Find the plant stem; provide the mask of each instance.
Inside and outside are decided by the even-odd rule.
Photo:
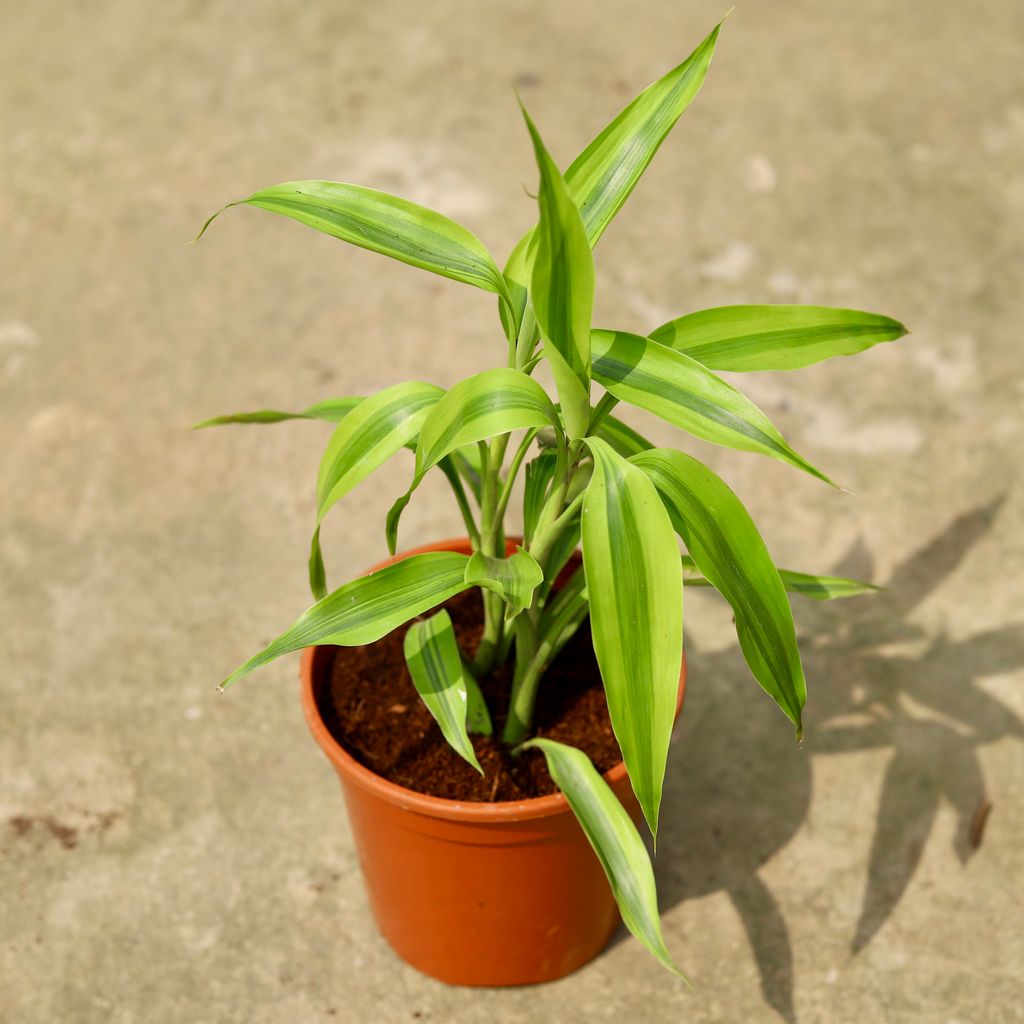
[[[506,434],[495,438],[488,444],[480,442],[482,483],[479,551],[493,557],[498,555],[498,542],[502,532],[502,515],[498,514],[498,487],[501,468],[510,435]],[[504,604],[499,596],[488,590],[482,589],[484,608],[484,632],[473,665],[474,672],[479,679],[491,669],[502,646],[504,623]]]

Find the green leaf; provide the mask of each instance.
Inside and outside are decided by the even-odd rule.
[[[630,460],[646,474],[658,490],[674,526],[699,570],[733,607],[739,644],[756,680],[795,724],[798,737],[802,736],[801,714],[806,698],[806,684],[798,650],[791,608],[778,572],[754,524],[741,502],[719,477],[700,462],[680,452],[667,449],[653,449]]]
[[[595,330],[592,334],[593,369],[595,378],[615,397],[649,411],[705,440],[732,448],[764,454],[797,467],[828,483],[828,478],[792,449],[764,413],[740,392],[695,360],[649,339],[621,331]]]
[[[506,604],[506,619],[514,618],[531,604],[534,591],[544,578],[543,570],[533,557],[522,547],[518,547],[515,553],[506,558],[489,557],[478,550],[472,555],[466,567],[465,580],[467,586],[480,586],[498,595]]]
[[[700,89],[711,61],[720,29],[720,22],[686,60],[635,97],[620,113],[580,154],[564,174],[571,194],[581,212],[590,244],[594,245],[628,197],[670,130]]]
[[[604,418],[596,431],[596,435],[610,444],[616,452],[626,458],[655,446],[627,424],[615,417],[609,415]]]
[[[585,436],[589,423],[590,359],[590,331],[594,294],[594,266],[591,250],[580,214],[557,167],[545,147],[528,113],[522,109],[532,139],[540,175],[539,202],[540,218],[533,237],[532,268],[530,292],[538,326],[545,343],[545,353],[552,367],[568,436],[574,440]]]
[[[523,503],[524,537],[528,540],[533,536],[541,510],[544,504],[549,486],[554,476],[557,460],[554,451],[547,450],[542,452],[526,465]]]
[[[304,612],[291,627],[232,673],[221,686],[227,687],[254,670],[289,652],[317,644],[356,646],[371,643],[410,619],[432,608],[465,589],[464,575],[468,556],[450,552],[430,552],[410,556],[368,575],[350,581]]]
[[[408,491],[395,502],[387,516],[386,535],[389,548],[393,553],[397,543],[397,531],[401,514],[427,471],[448,454],[467,445],[515,430],[558,423],[557,412],[541,386],[523,372],[510,368],[495,368],[464,379],[444,395],[430,411],[420,427],[415,476]]]
[[[328,592],[325,567],[320,542],[320,524],[318,523],[313,533],[308,564],[308,569],[310,588],[315,600],[320,600],[327,596]]]
[[[654,874],[648,853],[640,834],[615,794],[582,751],[548,739],[538,738],[525,742],[519,749],[539,749],[544,753],[552,779],[565,795],[588,840],[592,846],[607,876],[623,920],[630,932],[671,972],[683,978],[667,951],[661,931]]]
[[[330,399],[314,404],[304,411],[295,413],[275,410],[261,410],[224,415],[211,418],[195,424],[192,429],[196,429],[233,424],[269,424],[298,419],[317,419],[332,422],[339,422],[362,401],[363,397],[345,397],[334,399]]]
[[[610,717],[632,785],[651,830],[656,835],[665,764],[673,724],[682,653],[682,570],[673,526],[653,484],[644,473],[621,457],[603,440],[588,437],[587,442],[594,457],[594,470],[582,508],[582,547],[593,629],[593,642],[607,696]]]
[[[366,399],[341,421],[329,440],[321,461],[317,485],[318,520],[322,520],[332,506],[372,472],[416,437],[427,415],[445,393],[440,387],[422,382],[406,382],[389,387]]]
[[[261,208],[290,218],[362,248],[383,254],[405,263],[500,295],[506,302],[510,301],[507,286],[491,255],[477,237],[464,227],[436,212],[404,199],[358,185],[327,181],[295,181],[281,184],[255,193],[246,199],[229,204],[208,219],[194,241],[200,239],[213,220],[228,208],[245,204]]]
[[[898,339],[908,333],[904,325],[886,316],[846,309],[795,305],[734,305],[695,312],[664,324],[649,336],[655,341],[682,352],[711,369],[729,371],[788,370],[804,367],[835,356],[855,354],[882,342]]]
[[[404,638],[404,652],[407,666],[418,694],[438,724],[448,744],[482,775],[484,775],[467,732],[468,693],[462,661],[449,614],[443,609],[430,618],[412,623]]]
[[[778,572],[786,591],[815,600],[824,601],[841,599],[880,591],[884,588],[859,580],[842,577],[801,573],[780,568]],[[685,585],[702,586],[711,586],[710,582],[700,575],[695,563],[689,556],[683,556],[684,579]]]

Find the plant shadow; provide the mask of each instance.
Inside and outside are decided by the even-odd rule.
[[[977,685],[986,676],[1024,665],[1024,622],[956,640],[931,632],[910,621],[912,612],[949,577],[991,527],[1003,498],[956,517],[939,535],[897,565],[883,593],[829,604],[802,601],[797,612],[809,689],[807,742],[801,751],[777,709],[757,688],[737,651],[704,652],[687,642],[691,684],[666,782],[667,806],[656,867],[663,907],[718,891],[727,893],[745,928],[758,969],[763,997],[782,1019],[795,1023],[793,956],[788,930],[779,904],[759,874],[760,868],[795,836],[809,814],[814,759],[835,753],[876,749],[891,751],[884,777],[858,921],[849,921],[853,954],[864,948],[892,913],[916,872],[942,797],[950,801],[959,819],[954,851],[965,864],[979,840],[977,818],[987,796],[977,748],[1009,735],[1024,739],[1024,723]],[[871,556],[859,542],[833,571],[871,579]]]

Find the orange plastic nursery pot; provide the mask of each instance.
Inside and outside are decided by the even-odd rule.
[[[337,647],[312,647],[302,652],[300,697],[313,736],[339,775],[372,909],[379,928],[399,956],[424,973],[454,985],[503,986],[543,982],[564,976],[601,953],[619,924],[618,911],[600,863],[561,793],[522,801],[475,803],[431,797],[386,781],[355,760],[327,730],[318,702],[328,682]],[[603,776],[636,822],[640,813],[622,762]],[[471,553],[468,540],[451,540],[406,551],[397,558],[437,549]],[[677,716],[682,703],[685,685],[685,660],[681,669]],[[393,558],[368,571],[391,564]]]

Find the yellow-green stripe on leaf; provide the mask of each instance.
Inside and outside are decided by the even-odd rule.
[[[788,716],[802,736],[802,711],[806,697],[806,687],[789,601],[778,572],[754,524],[741,502],[720,478],[700,462],[680,452],[661,448],[639,454],[630,460],[655,484],[674,525],[698,569],[733,607],[739,645],[756,680]]]
[[[632,934],[671,972],[683,977],[668,953],[661,931],[654,874],[648,852],[638,831],[617,797],[582,751],[548,739],[538,738],[524,743],[519,749],[539,749],[545,756],[552,779],[563,793],[604,869],[624,922]]]
[[[647,338],[621,331],[595,330],[592,334],[593,373],[595,378],[616,398],[647,410],[700,438],[727,447],[764,454],[797,467],[828,483],[829,479],[790,447],[778,430],[758,407],[740,392],[697,361]]]
[[[675,710],[682,653],[682,571],[675,531],[657,491],[647,476],[598,438],[586,439],[594,458],[594,470],[582,506],[582,549],[593,631],[593,642],[608,701],[610,718],[634,790],[652,833],[656,834],[664,773]]]
[[[411,556],[368,575],[356,578],[319,601],[300,616],[291,627],[232,673],[222,685],[226,687],[256,669],[287,653],[316,644],[356,646],[374,642],[398,626],[466,589],[464,578],[468,556],[451,552],[430,552]]]
[[[437,722],[448,744],[483,776],[483,770],[479,763],[467,731],[468,699],[467,679],[449,614],[443,609],[429,618],[413,623],[407,631],[404,642],[404,652],[407,666],[417,692],[425,705]]]
[[[903,324],[883,315],[838,308],[781,304],[777,305],[735,305],[698,311],[668,322],[651,333],[652,339],[689,356],[711,369],[727,371],[790,370],[803,367],[837,356],[859,353],[879,343],[895,340],[908,333]]]

